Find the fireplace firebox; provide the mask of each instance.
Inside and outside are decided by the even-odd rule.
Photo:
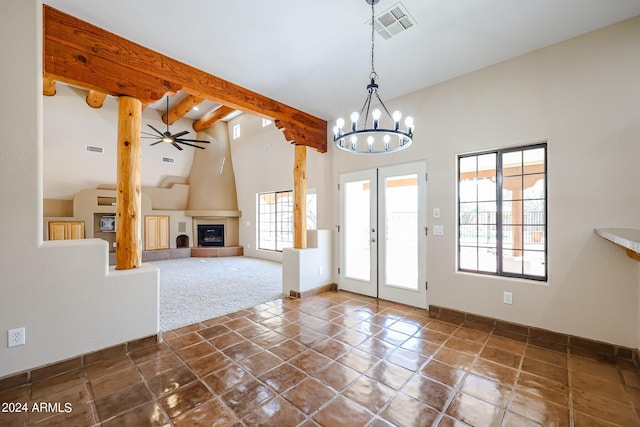
[[[213,224],[211,225],[198,225],[198,247],[205,247],[216,246],[223,247],[224,245],[224,224]]]

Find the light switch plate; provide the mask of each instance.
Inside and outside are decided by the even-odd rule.
[[[443,236],[444,234],[444,226],[442,225],[434,225],[433,228],[433,232],[434,236]]]
[[[436,218],[440,218],[440,208],[434,208],[433,211],[433,218],[438,219]]]

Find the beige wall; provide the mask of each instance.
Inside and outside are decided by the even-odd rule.
[[[6,243],[0,250],[0,336],[5,337],[8,329],[26,327],[26,345],[8,348],[6,338],[0,339],[0,377],[17,372],[157,333],[158,329],[158,273],[155,267],[146,266],[132,271],[115,271],[108,268],[108,249],[105,241],[94,239],[71,241],[43,242],[43,177],[42,66],[42,3],[36,0],[0,2],[0,40],[19,40],[19,43],[3,43],[3,55],[12,59],[0,62],[0,90],[9,102],[0,103],[0,117],[8,124],[0,141],[0,168],[3,178],[0,182],[0,233]]]
[[[226,122],[219,121],[213,126],[198,134],[198,139],[205,139],[211,141],[204,150],[195,149],[194,158],[189,177],[190,186],[188,210],[225,210],[234,211],[238,209],[234,171]]]
[[[640,169],[637,164],[640,157],[640,48],[640,21],[639,17],[413,93],[388,103],[389,107],[415,116],[416,136],[413,146],[404,152],[376,157],[354,156],[331,149],[332,191],[340,173],[427,158],[429,173],[427,209],[440,208],[442,217],[435,221],[429,214],[429,226],[444,225],[445,236],[429,236],[427,261],[429,286],[428,303],[631,347],[638,345],[638,272],[636,262],[626,257],[620,249],[595,235],[594,227],[640,227]],[[548,140],[549,282],[545,283],[456,273],[456,155],[463,153],[541,141]],[[338,224],[338,194],[333,190],[331,223]],[[502,304],[503,291],[513,292],[513,305]]]
[[[231,141],[231,151],[234,163],[238,201],[238,207],[242,214],[240,218],[240,245],[244,246],[244,255],[282,262],[282,253],[257,249],[256,193],[293,189],[294,146],[286,142],[281,132],[272,124],[262,128],[262,119],[245,113],[228,122],[229,132],[238,123],[241,127],[241,137]],[[329,174],[329,156],[307,148],[307,189],[316,191],[318,200],[318,229],[327,228],[329,217],[329,194],[327,188],[327,178]]]

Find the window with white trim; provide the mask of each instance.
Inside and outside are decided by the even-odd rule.
[[[285,248],[293,246],[293,191],[289,190],[264,193],[258,193],[258,249],[281,251]],[[312,192],[308,192],[306,197],[307,215],[307,229],[316,229],[317,212],[316,193]]]
[[[240,138],[241,134],[241,128],[240,124],[237,124],[233,126],[232,131],[232,139],[235,139],[233,140]]]
[[[547,176],[546,143],[468,154],[458,156],[458,270],[462,271],[547,281],[547,262]]]

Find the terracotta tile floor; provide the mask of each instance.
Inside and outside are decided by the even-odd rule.
[[[466,426],[579,426],[640,425],[640,375],[629,361],[604,361],[596,355],[554,351],[500,335],[500,331],[474,324],[458,324],[430,318],[425,311],[343,292],[330,292],[303,300],[279,300],[165,333],[163,342],[126,352],[122,350],[86,366],[0,393],[0,402],[69,402],[74,410],[68,413],[0,413],[0,425],[89,426],[298,426]]]

